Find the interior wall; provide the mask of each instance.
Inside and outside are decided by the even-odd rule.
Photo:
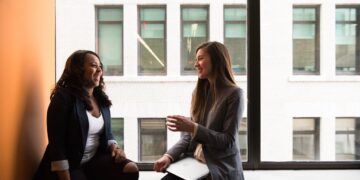
[[[30,179],[35,171],[44,151],[47,142],[46,129],[46,111],[49,101],[50,92],[54,85],[55,79],[55,0],[34,0],[28,1],[0,0],[0,110],[0,179],[7,180],[23,180]]]

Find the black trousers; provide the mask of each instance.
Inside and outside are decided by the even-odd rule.
[[[97,153],[90,161],[84,164],[79,168],[69,170],[71,178],[71,180],[138,180],[139,176],[139,172],[133,173],[123,173],[123,169],[127,163],[131,162],[130,160],[126,159],[120,162],[115,162],[110,153],[102,154],[104,153]],[[44,179],[50,179],[54,180],[57,179],[57,172],[52,172],[50,177]]]

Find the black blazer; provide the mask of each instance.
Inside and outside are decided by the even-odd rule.
[[[52,99],[48,108],[47,115],[47,127],[49,144],[48,144],[43,158],[33,179],[40,179],[51,174],[51,163],[53,161],[68,160],[69,168],[72,169],[79,167],[83,156],[87,139],[89,127],[89,124],[86,112],[85,103],[81,100],[71,95],[66,91],[62,89],[57,92]],[[111,131],[111,117],[109,107],[99,104],[100,109],[104,120],[104,129],[100,137],[100,143],[98,152],[103,153],[107,153],[108,140],[113,140],[114,138]]]

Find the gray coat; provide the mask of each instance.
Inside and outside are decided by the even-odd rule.
[[[166,153],[173,157],[175,161],[185,156],[193,156],[197,144],[199,143],[203,145],[203,151],[206,162],[213,180],[244,180],[242,165],[239,150],[238,125],[240,120],[241,120],[244,108],[244,102],[243,91],[238,87],[234,87],[230,88],[226,88],[219,93],[218,104],[217,108],[211,111],[209,107],[206,108],[205,115],[205,119],[198,125],[198,129],[196,134],[193,138],[190,133],[183,133],[181,139]],[[207,100],[211,99],[209,95]]]

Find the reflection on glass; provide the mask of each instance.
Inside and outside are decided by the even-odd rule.
[[[166,62],[165,58],[166,54],[166,32],[165,28],[166,22],[166,12],[165,7],[157,7],[149,6],[151,7],[141,6],[140,9],[139,20],[140,26],[138,39],[139,43],[139,64],[138,69],[140,75],[153,74],[160,75],[158,74],[165,75],[166,73]]]
[[[182,74],[195,74],[194,61],[196,56],[195,51],[198,45],[208,40],[208,7],[206,6],[199,7],[199,6],[195,7],[187,6],[182,6],[181,12],[182,28],[181,51],[181,65],[182,71],[181,69]]]
[[[318,41],[319,37],[318,30],[319,23],[318,14],[318,9],[315,7],[294,7],[293,10],[293,74],[315,74],[319,73],[319,46]]]
[[[123,149],[124,147],[124,119],[122,118],[112,118],[111,126],[112,132],[114,137],[118,143],[119,147]]]
[[[360,11],[360,7],[352,7],[354,8],[348,7],[349,8],[341,7],[337,7],[336,12],[336,70],[337,74],[360,74],[360,67],[356,66],[360,64],[360,54],[357,50],[359,43],[359,35],[360,21],[357,17],[357,13]]]
[[[294,118],[293,121],[293,160],[319,160],[319,119],[315,118]]]
[[[246,74],[246,17],[246,10],[245,6],[229,6],[224,6],[224,43],[228,49],[230,56],[232,59],[232,67],[235,74],[242,75]]]
[[[98,48],[98,52],[103,64],[104,75],[110,76],[121,75],[123,74],[123,64],[122,60],[123,54],[123,39],[122,41],[123,29],[122,8],[118,8],[100,7],[97,12],[98,12],[98,42],[97,46]]]
[[[167,140],[165,120],[164,118],[160,118],[156,119],[152,118],[141,118],[140,120],[139,118],[140,136],[140,155],[139,160],[142,161],[152,161],[156,160],[162,156],[166,151],[166,146]]]
[[[336,160],[360,160],[360,118],[336,118]]]

